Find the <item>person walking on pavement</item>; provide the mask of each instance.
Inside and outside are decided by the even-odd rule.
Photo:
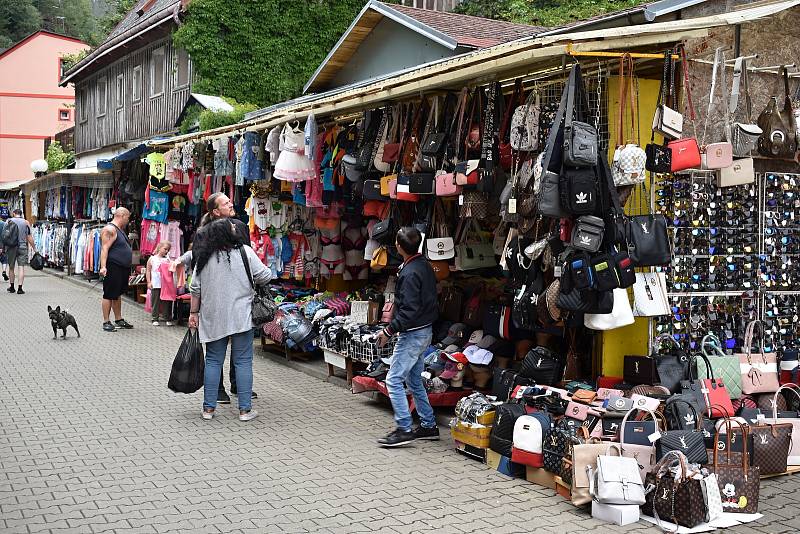
[[[148,289],[150,290],[150,299],[152,310],[152,326],[160,326],[159,321],[162,309],[166,308],[169,301],[161,301],[161,295],[162,283],[160,270],[160,265],[171,261],[167,257],[171,248],[171,243],[168,241],[163,241],[157,245],[155,253],[148,260],[146,267],[146,277]],[[167,312],[164,312],[166,326],[172,326],[171,317]]]
[[[272,273],[261,261],[249,245],[242,244],[235,225],[230,219],[220,218],[209,223],[199,229],[193,248],[195,264],[190,287],[191,301],[189,328],[198,328],[199,341],[206,344],[204,386],[203,419],[209,420],[214,417],[218,400],[217,389],[222,371],[229,340],[231,347],[231,360],[235,370],[238,393],[239,421],[250,421],[257,416],[256,410],[252,409],[252,371],[253,349],[252,303],[253,295],[250,277],[255,285],[266,285],[272,278]]]
[[[130,219],[130,211],[123,207],[118,207],[114,212],[112,221],[101,230],[100,276],[103,277],[103,297],[102,302],[103,330],[107,332],[114,332],[117,328],[130,329],[134,327],[122,317],[121,306],[121,296],[127,291],[132,261],[132,248],[125,231]],[[110,316],[112,309],[116,320],[112,324]]]
[[[30,225],[23,217],[22,209],[15,209],[12,213],[12,217],[6,221],[2,236],[8,262],[8,274],[10,287],[6,290],[10,293],[24,294],[23,286],[25,275],[25,266],[29,265],[29,250],[36,251]],[[15,280],[18,286],[15,290]]]
[[[5,247],[2,238],[4,230],[6,225],[6,221],[2,218],[0,218],[0,269],[2,272],[2,276],[4,281],[8,281],[9,279],[7,271],[7,259]]]
[[[235,225],[237,235],[241,244],[250,245],[249,229],[246,224],[240,220],[235,218],[236,212],[232,201],[224,193],[218,192],[210,195],[206,202],[207,213],[202,217],[199,227],[201,228],[215,220],[222,218],[229,218]],[[230,404],[231,400],[224,386],[224,373],[220,373],[220,380],[218,390],[218,402],[221,404]],[[232,359],[229,364],[229,376],[231,387],[231,395],[237,395],[237,385],[234,365]],[[252,398],[255,399],[259,397],[256,392],[252,390]]]
[[[417,229],[408,227],[398,230],[396,238],[396,248],[404,260],[398,272],[395,293],[393,318],[389,324],[378,336],[378,346],[385,346],[393,335],[398,336],[391,360],[391,364],[386,379],[386,385],[393,409],[397,428],[377,442],[384,447],[394,447],[409,443],[417,439],[439,440],[439,432],[433,411],[423,384],[421,374],[424,369],[424,353],[432,341],[432,325],[438,319],[437,284],[434,272],[428,261],[418,252],[423,237]],[[421,422],[419,427],[412,429],[412,419],[406,394],[404,382],[412,394]]]

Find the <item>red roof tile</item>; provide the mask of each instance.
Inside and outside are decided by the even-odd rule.
[[[397,4],[386,4],[389,8],[393,9],[455,39],[459,45],[478,48],[488,47],[535,35],[549,29],[547,28],[507,22],[460,14],[409,7]]]

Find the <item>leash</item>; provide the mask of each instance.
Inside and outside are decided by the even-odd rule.
[[[79,299],[84,297],[91,292],[97,288],[99,284],[103,281],[104,277],[99,277],[97,281],[90,285],[90,286],[86,291],[79,294],[72,302],[70,306],[63,308],[66,313],[75,303]]]

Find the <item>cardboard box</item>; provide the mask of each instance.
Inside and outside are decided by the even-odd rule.
[[[501,455],[490,449],[487,449],[487,464],[494,469],[503,474],[510,477],[519,477],[524,476],[524,465],[512,462],[510,458]]]
[[[454,440],[454,444],[456,451],[466,456],[479,461],[482,463],[486,463],[486,454],[488,449],[475,447],[461,442],[457,440]]]
[[[621,526],[631,524],[639,521],[640,515],[640,507],[637,505],[619,505],[603,504],[592,500],[592,517],[598,519]]]
[[[493,424],[495,416],[495,412],[496,411],[492,410],[487,412],[482,415],[477,417],[477,423],[489,427],[491,427]]]
[[[489,447],[491,428],[490,426],[485,426],[471,425],[457,420],[451,427],[451,433],[454,440],[479,448],[485,449]]]
[[[560,476],[554,476],[554,481],[556,484],[556,493],[561,496],[568,500],[571,500],[571,487],[563,482]]]
[[[526,480],[544,487],[556,490],[555,475],[542,468],[538,468],[529,466],[526,466]]]
[[[376,324],[379,322],[382,310],[377,302],[369,301],[353,301],[351,304],[351,311],[350,315],[353,319],[353,320],[362,324]]]

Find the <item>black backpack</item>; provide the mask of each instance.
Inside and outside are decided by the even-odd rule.
[[[513,437],[515,422],[521,416],[526,414],[525,406],[521,404],[502,404],[495,409],[495,416],[490,437],[490,449],[506,457],[511,457],[513,442]]]
[[[12,248],[18,247],[19,243],[19,229],[16,223],[15,223],[9,219],[6,223],[2,236],[2,243],[5,247]]]

